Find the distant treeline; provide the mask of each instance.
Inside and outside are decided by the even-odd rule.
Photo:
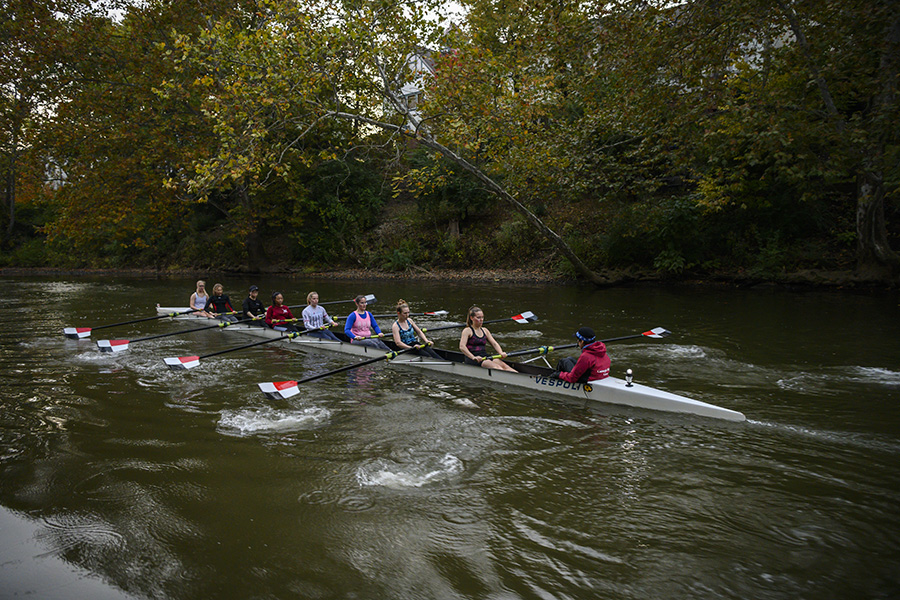
[[[739,273],[768,280],[805,269],[848,270],[876,282],[900,282],[900,200],[900,8],[890,0],[721,1],[585,3],[524,0],[467,0],[453,25],[435,21],[442,2],[397,3],[276,0],[98,3],[86,0],[9,1],[0,28],[0,156],[3,178],[1,266],[253,270],[318,270],[351,266],[380,269],[536,267],[602,284],[598,272],[635,270],[677,278]]]

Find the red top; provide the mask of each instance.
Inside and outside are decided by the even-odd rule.
[[[609,376],[611,361],[606,352],[606,345],[602,342],[596,342],[584,347],[572,371],[570,372],[560,372],[559,379],[573,383],[577,382],[585,373],[589,373],[587,381],[591,381],[606,378]]]
[[[283,305],[279,306],[273,305],[266,310],[265,322],[271,327],[280,326],[285,326],[285,323],[276,323],[274,322],[288,319],[294,319],[294,318],[289,308]]]

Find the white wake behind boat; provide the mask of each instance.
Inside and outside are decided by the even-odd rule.
[[[604,404],[695,415],[733,421],[746,421],[742,413],[647,386],[612,377],[585,383],[572,383],[548,377],[553,369],[537,365],[506,360],[517,372],[502,371],[466,364],[460,352],[435,348],[442,360],[411,354],[403,354],[387,361],[391,364],[441,373],[455,378],[481,381],[524,389],[537,394],[550,394],[570,404],[575,404],[590,409],[602,410]],[[285,337],[284,333],[260,326],[235,322],[224,329],[263,338],[283,338],[283,342],[303,349],[327,351],[372,358],[386,355],[384,351],[368,346],[325,340],[304,335],[293,338]],[[296,393],[296,382],[265,383],[260,386],[268,396],[283,398]],[[171,315],[187,310],[179,307],[156,307],[160,315]],[[191,314],[174,317],[180,320],[210,320]],[[337,336],[343,338],[342,332],[335,332]]]

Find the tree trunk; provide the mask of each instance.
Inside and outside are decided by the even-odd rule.
[[[19,126],[16,122],[11,142],[11,150],[9,156],[9,162],[6,169],[5,202],[8,209],[8,215],[9,219],[6,231],[6,236],[7,240],[11,241],[15,223],[16,181],[16,175],[18,155],[18,132]]]
[[[15,222],[15,176],[16,172],[15,167],[15,152],[10,159],[6,174],[6,179],[5,202],[8,208],[9,214],[9,221],[6,230],[6,239],[11,240]]]
[[[880,280],[889,279],[896,280],[900,275],[900,257],[890,247],[888,239],[884,213],[884,202],[885,190],[882,175],[871,170],[865,170],[858,175],[857,196],[857,270],[861,276]]]
[[[524,216],[573,266],[580,275],[593,284],[600,287],[606,287],[618,285],[627,281],[627,277],[610,278],[600,275],[589,268],[560,236],[500,185],[477,167],[437,141],[420,127],[413,129],[379,121],[351,113],[337,112],[329,112],[332,117],[363,122],[413,139],[424,146],[442,155],[467,171],[480,181],[491,191],[513,207],[518,212]]]
[[[857,147],[858,154],[863,157],[861,167],[857,175],[857,204],[856,221],[858,241],[857,246],[857,272],[865,278],[895,280],[900,274],[900,256],[891,249],[887,235],[884,212],[884,201],[885,191],[883,177],[879,164],[883,164],[884,152],[889,132],[883,128],[873,135],[878,140],[870,147]],[[895,108],[898,71],[898,54],[900,50],[900,15],[896,14],[885,29],[885,50],[880,58],[879,67],[883,89],[874,97],[870,112],[885,115]],[[798,16],[783,0],[779,5],[786,17],[807,61],[807,67],[818,88],[827,113],[832,120],[838,133],[847,136],[847,130],[844,118],[837,109],[828,84],[822,75],[812,55]],[[879,119],[869,116],[877,124]]]
[[[260,235],[256,223],[251,221],[249,230],[245,237],[245,247],[247,254],[247,266],[249,271],[255,273],[259,273],[263,271],[267,261],[264,246]],[[240,201],[244,207],[247,216],[252,214],[251,205],[251,200],[247,191],[247,185],[242,185],[236,189]],[[251,216],[246,217],[252,219]]]

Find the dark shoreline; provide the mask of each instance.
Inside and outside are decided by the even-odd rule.
[[[113,275],[133,277],[160,278],[191,276],[209,276],[214,273],[225,273],[229,275],[259,275],[293,277],[326,278],[345,280],[395,280],[468,282],[479,283],[490,282],[518,284],[590,285],[583,281],[550,274],[534,269],[476,269],[468,270],[440,269],[430,270],[419,267],[403,272],[363,269],[342,269],[329,271],[277,270],[255,273],[241,270],[229,271],[194,269],[161,270],[157,269],[69,269],[42,267],[0,267],[0,276],[104,276]],[[822,271],[806,270],[781,275],[776,278],[767,278],[740,273],[691,276],[663,277],[656,273],[613,271],[604,272],[610,279],[619,282],[607,287],[644,284],[659,285],[724,286],[742,288],[766,287],[791,289],[880,290],[886,291],[900,289],[900,279],[894,283],[863,278],[851,271]]]

